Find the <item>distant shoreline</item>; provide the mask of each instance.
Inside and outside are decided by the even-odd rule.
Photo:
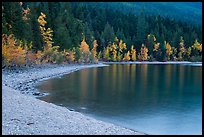
[[[102,62],[105,64],[185,64],[194,65],[198,65],[202,66],[202,62],[197,62],[183,61],[168,61],[164,62],[154,61],[150,62],[152,61],[128,61],[126,62]]]

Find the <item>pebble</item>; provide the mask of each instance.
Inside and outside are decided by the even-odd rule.
[[[32,94],[36,96],[40,95],[40,92],[36,92],[34,93]]]

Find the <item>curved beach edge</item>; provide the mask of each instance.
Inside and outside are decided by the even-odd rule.
[[[83,69],[95,67],[100,67],[109,66],[102,63],[97,64],[83,65],[44,65],[44,66],[13,70],[2,70],[2,134],[5,135],[145,135],[145,133],[135,131],[130,129],[106,122],[102,121],[96,119],[82,114],[78,112],[71,111],[64,107],[60,106],[37,99],[36,99],[34,95],[39,95],[37,90],[34,88],[36,84],[43,80],[45,80],[53,77],[57,77],[76,71]]]

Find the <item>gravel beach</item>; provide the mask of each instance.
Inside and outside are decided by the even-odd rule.
[[[35,84],[43,80],[53,77],[55,77],[73,72],[82,69],[93,67],[101,67],[108,66],[101,63],[97,64],[87,65],[44,65],[21,69],[13,70],[8,70],[2,69],[2,134],[5,135],[81,135],[128,135],[144,135],[144,133],[137,132],[126,128],[109,123],[94,119],[94,118],[84,115],[78,112],[71,111],[64,107],[58,106],[51,103],[48,103],[35,98],[35,95],[43,95],[34,88]]]

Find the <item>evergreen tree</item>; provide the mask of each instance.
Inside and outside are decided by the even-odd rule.
[[[115,39],[113,27],[112,28],[108,22],[107,23],[105,26],[104,31],[104,35],[105,45],[109,45],[107,44],[114,42],[114,37]]]
[[[3,11],[2,15],[3,14],[5,18],[4,19],[4,23],[8,23],[6,24],[7,30],[10,30],[11,29],[10,33],[13,33],[14,34],[16,38],[21,39],[23,39],[25,36],[25,31],[27,31],[23,28],[25,28],[25,22],[23,20],[23,12],[20,2],[3,2],[2,5]]]
[[[145,35],[146,28],[146,24],[145,17],[143,9],[140,14],[140,16],[138,16],[137,27],[137,35],[136,33],[137,39],[137,44],[141,45],[141,44],[145,42],[146,33]]]

